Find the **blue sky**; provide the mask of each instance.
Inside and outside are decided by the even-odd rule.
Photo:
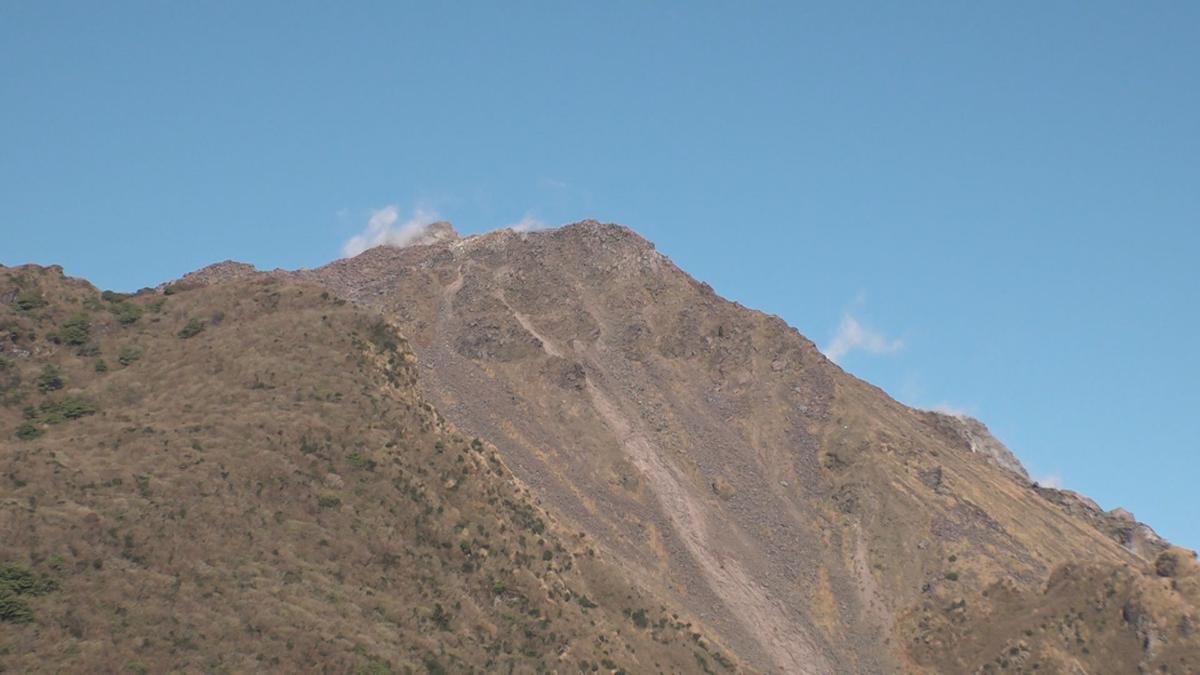
[[[270,267],[316,266],[336,257],[373,215],[393,205],[397,222],[437,213],[468,234],[530,220],[553,226],[589,217],[628,224],[725,296],[779,315],[839,356],[842,365],[912,405],[952,407],[982,417],[1034,473],[1094,497],[1105,509],[1122,505],[1178,543],[1200,548],[1198,519],[1200,374],[1200,6],[1193,3],[693,3],[453,3],[453,9],[385,3],[98,3],[7,2],[0,4],[0,263],[58,263],[105,288],[135,289],[228,257]]]

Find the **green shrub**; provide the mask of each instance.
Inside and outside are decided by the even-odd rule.
[[[14,302],[19,311],[27,312],[44,306],[48,303],[39,291],[31,289],[21,292],[16,298]]]
[[[353,452],[347,456],[346,460],[350,466],[359,469],[364,469],[368,471],[374,471],[377,465],[375,461],[364,456],[357,452]]]
[[[55,366],[47,364],[43,368],[37,379],[38,390],[44,393],[61,389],[65,384],[61,371]]]
[[[947,580],[952,581],[956,581],[960,578],[956,571],[950,571],[945,574],[944,577]]]
[[[446,631],[450,630],[450,624],[452,617],[452,615],[446,612],[440,603],[435,603],[435,605],[431,615],[433,621],[441,630]]]
[[[35,420],[50,424],[55,424],[93,414],[97,411],[96,406],[89,401],[80,397],[69,396],[57,401],[45,401],[39,406]]]
[[[38,596],[57,590],[59,584],[47,576],[37,577],[28,569],[14,565],[2,565],[0,569],[0,621],[14,623],[30,623],[33,619],[33,612],[21,596]]]
[[[187,339],[195,336],[204,331],[206,327],[205,323],[201,320],[192,317],[188,322],[177,334],[178,337],[182,339]]]
[[[146,475],[136,475],[135,480],[139,494],[144,498],[149,498],[151,495],[150,480],[150,476]]]
[[[95,365],[94,363],[95,372],[99,373],[103,373],[108,371],[108,367],[106,361],[101,358],[96,360]]]
[[[89,317],[86,314],[80,313],[72,316],[65,322],[59,330],[58,335],[61,341],[68,345],[82,345],[88,342],[90,335],[91,325]]]
[[[16,437],[21,440],[32,440],[42,435],[43,431],[33,422],[27,420],[18,425],[15,431]]]
[[[76,354],[80,356],[87,357],[96,356],[100,354],[101,350],[99,345],[94,342],[90,342],[81,346],[77,349]]]
[[[15,365],[12,361],[6,359],[0,358],[0,393],[15,389],[21,384],[21,377]]]
[[[19,623],[29,623],[33,621],[33,613],[29,606],[22,599],[11,593],[0,592],[0,622]]]
[[[341,505],[341,500],[337,495],[331,494],[321,494],[318,499],[318,505],[323,508],[335,508]]]
[[[392,675],[398,671],[394,670],[390,662],[375,655],[364,655],[366,661],[357,667],[354,672],[355,675]]]
[[[444,675],[448,672],[444,666],[438,661],[436,657],[431,654],[428,654],[422,657],[422,663],[430,675]]]
[[[26,568],[10,564],[0,565],[0,591],[6,591],[18,594],[40,596],[58,589],[58,582],[44,575],[40,577],[36,576],[33,572]]]
[[[120,302],[113,305],[108,309],[115,315],[119,323],[123,325],[129,325],[138,321],[145,311],[138,305],[128,302]]]
[[[122,366],[127,366],[141,358],[142,352],[138,347],[130,345],[122,347],[119,351],[117,359],[119,364]]]
[[[367,334],[368,338],[380,351],[391,352],[397,351],[399,345],[394,331],[383,319],[378,319],[369,326]]]
[[[132,297],[132,294],[116,292],[110,290],[106,290],[101,293],[101,299],[107,302],[114,303],[120,303]]]

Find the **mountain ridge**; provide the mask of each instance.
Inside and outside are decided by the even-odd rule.
[[[877,573],[875,566],[923,552],[909,550],[914,540],[931,535],[965,566],[955,547],[989,553],[976,560],[978,581],[1014,575],[1032,585],[1085,547],[1089,556],[1127,564],[1162,551],[1155,540],[1130,546],[1127,528],[1070,493],[1039,488],[999,461],[1004,479],[970,461],[954,470],[938,457],[978,457],[997,467],[996,454],[978,453],[978,442],[927,413],[909,410],[825,359],[815,345],[779,319],[721,299],[625,226],[588,221],[556,229],[524,233],[502,230],[443,244],[379,250],[300,274],[305,278],[396,317],[418,354],[426,386],[449,416],[495,441],[558,510],[583,523],[628,560],[639,560],[638,542],[647,530],[661,539],[659,555],[639,558],[646,583],[681,584],[662,565],[691,579],[689,607],[722,616],[728,639],[757,666],[795,672],[807,669],[888,670],[906,659],[880,636],[924,587],[946,586],[944,564],[928,556],[922,575]],[[898,537],[893,520],[916,490],[930,518]],[[821,602],[820,596],[837,598],[825,628],[791,608]],[[588,459],[554,451],[583,443]],[[738,552],[715,561],[709,554],[713,548]],[[997,490],[1021,503],[1019,516]],[[571,434],[559,432],[566,421],[576,425]],[[609,506],[589,504],[603,494]],[[899,490],[894,478],[911,476]]]
[[[663,642],[658,670],[720,667],[769,672],[939,672],[1184,667],[1195,663],[1200,582],[1192,553],[1172,547],[1122,509],[1105,512],[1083,495],[1038,485],[980,421],[904,407],[879,389],[844,372],[784,320],[721,298],[625,226],[587,221],[551,230],[457,236],[447,223],[432,240],[404,247],[380,247],[310,270],[260,272],[248,265],[225,260],[138,295],[72,299],[87,312],[112,312],[142,327],[169,319],[178,326],[171,359],[184,363],[203,356],[206,342],[228,330],[249,331],[256,312],[160,315],[147,311],[156,303],[277,303],[297,291],[326,308],[376,317],[392,328],[414,394],[461,437],[481,439],[538,507],[553,515],[562,533],[577,533],[620,583],[662,603],[662,625],[626,605],[624,619],[664,640],[697,628],[702,651]],[[26,392],[36,359],[70,359],[61,344],[73,324],[63,309],[23,308],[24,291],[15,282],[0,295],[17,324],[12,343],[39,347],[19,358]],[[334,377],[325,365],[299,358],[292,382]],[[30,319],[60,324],[49,343],[27,332]],[[621,665],[611,650],[586,653],[590,669]],[[421,666],[421,661],[380,643],[377,658]],[[484,657],[461,643],[447,657],[461,667]],[[253,393],[280,386],[268,370],[254,369]],[[106,341],[125,330],[105,319],[98,350],[115,359]],[[41,269],[36,285],[57,289],[62,269]],[[347,424],[379,403],[337,410]],[[8,559],[40,560],[28,551],[0,549]],[[35,432],[59,434],[34,411]],[[23,445],[0,446],[13,462]],[[301,354],[312,328],[287,353]],[[573,617],[550,596],[547,607]]]
[[[456,248],[473,245],[481,245],[490,240],[524,239],[532,233],[505,228],[466,236],[460,235],[447,221],[438,221],[428,226],[434,234],[401,246],[378,245],[356,256],[340,259],[314,269],[262,271],[250,264],[229,260],[203,267],[163,286],[173,283],[192,284],[208,284],[254,274],[293,275],[310,278],[320,274],[320,283],[347,297],[361,297],[377,291],[373,285],[387,279],[387,273],[379,270],[398,264],[403,266],[403,249],[426,246],[448,241]],[[972,451],[980,453],[995,465],[1008,470],[1032,484],[1028,472],[1019,458],[978,419],[967,414],[930,409],[924,411],[939,418],[939,423],[948,427],[971,447]],[[1044,493],[1061,495],[1057,499],[1066,504],[1065,508],[1088,511],[1097,519],[1105,517],[1114,522],[1132,522],[1138,540],[1147,542],[1159,551],[1169,546],[1148,524],[1138,521],[1123,508],[1118,506],[1106,511],[1093,501],[1078,492],[1053,486],[1038,486]],[[550,232],[569,233],[578,230],[589,232],[610,232],[613,240],[634,244],[633,248],[641,252],[652,251],[664,261],[670,260],[656,251],[655,245],[628,226],[589,219],[557,227],[532,231],[534,236]],[[341,269],[350,265],[353,259],[357,267],[364,258],[369,261],[365,275],[375,277],[370,284],[342,278]],[[707,283],[692,279],[705,294],[717,295]],[[763,313],[767,317],[783,321],[779,316]],[[1125,535],[1127,541],[1134,539],[1134,535]]]

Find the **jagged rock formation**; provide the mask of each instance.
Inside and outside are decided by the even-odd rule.
[[[941,418],[939,422],[947,426],[960,436],[972,451],[982,454],[995,464],[1016,474],[1022,478],[1029,479],[1028,473],[1017,457],[1000,441],[989,430],[981,421],[966,415],[935,413]]]

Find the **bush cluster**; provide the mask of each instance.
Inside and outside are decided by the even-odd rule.
[[[26,312],[45,306],[48,303],[38,290],[29,289],[18,294],[14,302],[18,310]]]
[[[33,613],[24,598],[28,596],[38,596],[57,590],[58,584],[51,578],[44,576],[38,577],[26,568],[13,565],[0,565],[0,622],[27,623],[33,621]]]
[[[80,313],[74,315],[67,319],[58,331],[58,337],[64,344],[77,346],[86,344],[90,338],[91,326],[90,319],[87,314]]]
[[[205,322],[195,318],[191,318],[187,323],[177,334],[178,337],[182,339],[187,339],[195,336],[204,331],[206,327]]]
[[[120,349],[117,357],[118,363],[122,366],[127,366],[141,358],[142,352],[138,347],[133,346],[125,346]]]
[[[26,407],[24,411],[25,421],[20,424],[15,431],[16,436],[22,440],[31,440],[43,434],[41,425],[55,425],[60,423],[96,413],[97,409],[93,403],[81,397],[75,396],[68,396],[58,400],[47,400],[36,408],[31,405]]]
[[[44,393],[61,389],[65,386],[65,381],[60,370],[55,365],[46,364],[36,380],[39,391]]]

